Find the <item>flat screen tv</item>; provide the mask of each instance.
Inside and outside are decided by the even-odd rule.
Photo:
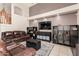
[[[51,28],[51,21],[45,21],[43,22],[39,22],[39,29],[42,30],[50,30]]]

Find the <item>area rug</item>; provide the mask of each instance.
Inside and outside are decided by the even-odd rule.
[[[50,53],[54,46],[53,44],[48,42],[42,41],[41,42],[41,48],[36,52],[36,56],[49,56]]]

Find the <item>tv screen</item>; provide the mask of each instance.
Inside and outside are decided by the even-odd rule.
[[[51,21],[47,21],[43,22],[39,22],[39,29],[45,29],[43,30],[47,29],[51,29]]]

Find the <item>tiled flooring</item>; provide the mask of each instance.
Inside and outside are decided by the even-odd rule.
[[[54,45],[54,46],[49,55],[50,56],[73,56],[72,52],[70,47],[62,45],[50,43],[50,44]],[[46,42],[44,41],[46,44],[50,42]],[[24,44],[25,46],[25,43],[21,43]]]
[[[71,49],[71,48],[66,46],[55,44],[54,47],[51,52],[49,56],[73,56]]]

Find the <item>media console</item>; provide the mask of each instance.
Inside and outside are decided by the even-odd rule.
[[[51,39],[51,32],[44,32],[38,31],[37,34],[37,39],[47,41],[49,41],[50,43]]]

